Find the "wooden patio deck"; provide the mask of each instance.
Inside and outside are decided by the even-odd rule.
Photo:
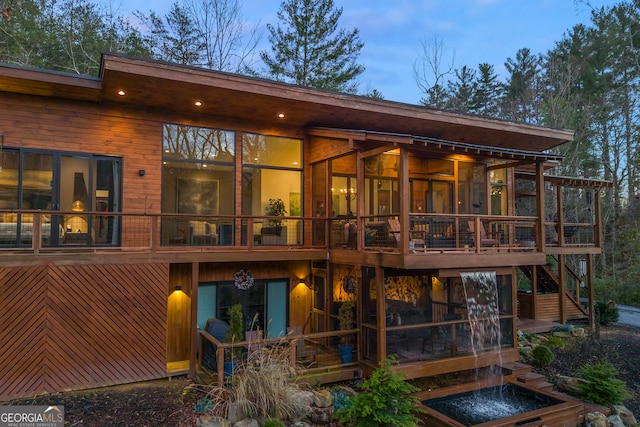
[[[528,333],[543,333],[550,332],[556,326],[561,326],[561,324],[557,322],[548,321],[531,319],[528,318],[518,317],[516,327],[523,332]]]

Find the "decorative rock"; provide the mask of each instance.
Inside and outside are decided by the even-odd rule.
[[[556,385],[559,390],[575,395],[579,395],[580,393],[579,384],[586,384],[586,380],[579,378],[564,376],[560,375],[556,381]]]
[[[619,415],[612,415],[608,417],[608,419],[609,427],[625,427],[625,425]]]
[[[637,421],[635,417],[632,412],[628,410],[625,406],[621,405],[614,405],[612,408],[612,413],[619,416],[624,424],[624,425],[628,427],[637,425]]]
[[[219,417],[215,417],[210,415],[202,415],[197,419],[196,423],[196,427],[230,427],[230,423],[226,420]]]
[[[331,421],[334,413],[334,409],[331,405],[330,407],[318,408],[314,408],[309,418],[312,424],[319,425],[328,425]]]
[[[297,421],[291,424],[290,423],[290,427],[312,427],[312,425],[306,422],[302,421]]]
[[[315,391],[314,396],[314,405],[319,408],[324,408],[332,406],[334,402],[334,398],[331,392],[325,389]]]
[[[585,415],[584,422],[585,427],[608,427],[608,420],[606,416],[601,413],[597,412],[595,413],[589,413]]]
[[[353,397],[357,395],[357,393],[353,388],[346,386],[340,386],[336,388],[336,391],[338,391],[345,395],[346,396]]]
[[[314,405],[315,396],[313,392],[308,390],[296,390],[292,391],[292,395],[291,399],[295,402],[297,406],[303,406],[310,407]]]
[[[228,413],[228,419],[232,424],[245,418],[245,415],[243,411],[241,406],[234,402],[233,402],[229,404]]]
[[[239,421],[233,424],[233,427],[260,427],[260,426],[257,420],[253,419],[246,418],[244,419]]]
[[[572,329],[571,330],[571,335],[575,337],[585,337],[585,332],[584,328],[577,327]]]

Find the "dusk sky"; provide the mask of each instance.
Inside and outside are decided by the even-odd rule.
[[[443,57],[449,64],[453,58],[456,69],[465,65],[477,69],[478,63],[489,62],[502,78],[505,74],[504,63],[509,57],[514,58],[517,51],[526,47],[536,54],[545,53],[559,41],[564,33],[578,23],[589,24],[591,7],[598,9],[603,6],[612,6],[621,2],[608,0],[437,0],[424,1],[405,0],[333,0],[336,6],[344,9],[339,26],[346,29],[359,28],[364,47],[358,61],[367,68],[360,78],[359,92],[364,92],[368,89],[377,89],[386,99],[414,104],[419,102],[420,92],[414,78],[414,62],[422,55],[421,41],[433,44],[435,38],[442,41],[445,49]],[[277,14],[280,4],[279,0],[242,0],[243,16],[249,25],[259,24],[264,30],[260,50],[270,50],[265,27],[267,23],[277,24]],[[147,14],[150,9],[163,16],[175,0],[128,0],[120,11],[141,11]]]

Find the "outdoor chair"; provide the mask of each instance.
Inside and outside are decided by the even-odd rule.
[[[480,223],[480,246],[491,247],[499,245],[499,239],[488,236],[482,223]],[[468,223],[469,230],[477,246],[476,238],[475,225],[476,224],[475,220],[469,220]]]
[[[401,247],[401,227],[400,222],[397,218],[388,219],[389,229],[390,232],[393,236],[396,242],[397,247]],[[423,232],[410,232],[410,241],[411,249],[417,249],[426,250],[426,245]]]
[[[253,330],[245,332],[245,339],[248,343],[247,348],[248,352],[250,353],[261,350],[262,346],[260,342],[263,338],[263,331],[258,329],[259,330]]]
[[[296,346],[296,359],[311,359],[314,363],[316,359],[316,351],[313,345],[307,345],[304,339],[297,339]],[[302,327],[298,326],[293,326],[291,327],[287,327],[287,334],[293,337],[304,335],[302,333]]]

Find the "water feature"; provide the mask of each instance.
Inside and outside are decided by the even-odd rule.
[[[510,383],[501,385],[427,400],[422,402],[427,407],[455,420],[466,426],[470,426],[496,420],[519,415],[556,405],[564,403],[563,401],[550,396],[541,394],[523,387]],[[496,399],[497,394],[502,398]]]
[[[478,374],[477,362],[479,354],[489,351],[496,351],[500,363],[491,367],[491,375],[502,378],[501,364],[501,336],[497,284],[497,280],[495,271],[488,272],[460,272],[465,296],[471,335],[471,348],[476,361],[476,378]]]
[[[547,393],[519,383],[505,382],[502,372],[500,314],[496,272],[468,272],[461,274],[471,333],[471,345],[476,365],[476,382],[463,385],[458,385],[449,393],[445,390],[438,391],[426,390],[417,394],[427,412],[427,425],[438,427],[461,427],[481,424],[484,426],[497,425],[501,426],[548,425],[559,419],[567,420],[576,418],[576,414],[583,404],[577,402],[568,402]],[[478,360],[480,353],[495,353],[497,362],[489,370],[489,378],[483,378],[484,388],[477,389],[480,382]]]

